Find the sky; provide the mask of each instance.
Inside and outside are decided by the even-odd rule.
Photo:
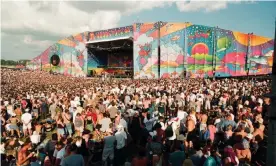
[[[218,2],[204,1],[159,1],[155,0],[149,1],[66,1],[9,1],[5,0],[1,2],[1,58],[8,60],[32,59],[59,40],[74,34],[86,31],[91,31],[100,30],[130,25],[136,22],[153,22],[157,21],[172,22],[189,22],[196,24],[210,26],[217,26],[220,28],[248,33],[252,32],[257,35],[273,38],[275,29],[276,7],[276,2],[248,1],[216,1]]]

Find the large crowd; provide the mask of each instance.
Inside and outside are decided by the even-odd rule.
[[[36,166],[71,166],[110,165],[121,166],[125,165],[140,166],[222,166],[265,165],[266,146],[267,118],[271,100],[263,95],[270,92],[271,82],[270,78],[218,79],[169,79],[149,80],[115,79],[107,80],[88,78],[77,78],[60,75],[54,75],[41,71],[34,71],[1,69],[1,165]]]

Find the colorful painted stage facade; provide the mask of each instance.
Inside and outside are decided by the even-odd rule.
[[[166,78],[189,77],[194,78],[201,77],[226,77],[270,74],[272,69],[274,41],[272,39],[252,34],[246,34],[239,32],[221,29],[216,27],[211,27],[199,25],[194,25],[190,23],[177,23],[157,22],[155,23],[137,23],[131,26],[93,32],[84,32],[59,41],[47,49],[41,54],[30,62],[27,67],[34,70],[43,70],[52,71],[66,75],[79,76],[86,76],[89,70],[93,69],[97,72],[101,72],[106,69],[99,69],[96,67],[101,65],[101,59],[89,52],[86,46],[86,42],[91,41],[97,41],[127,37],[133,37],[133,59],[134,79],[145,78]],[[60,63],[57,65],[52,65],[51,60],[52,55],[58,55]],[[121,58],[112,57],[118,62]]]

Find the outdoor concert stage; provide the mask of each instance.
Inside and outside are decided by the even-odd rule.
[[[218,78],[233,77],[239,77],[271,74],[273,61],[274,39],[268,38],[251,33],[233,31],[220,28],[194,24],[188,22],[180,23],[166,22],[158,21],[160,22],[142,23],[136,23],[128,26],[90,32],[87,31],[70,36],[60,40],[49,47],[38,56],[27,63],[27,68],[31,70],[37,70],[52,71],[60,74],[77,77],[96,76],[105,73],[119,77],[130,77],[137,79],[181,78],[185,77],[194,78],[207,78],[214,77]]]
[[[88,68],[88,76],[95,77],[100,76],[105,72],[109,74],[109,75],[113,77],[126,78],[132,78],[133,76],[133,38],[131,37],[122,37],[117,39],[109,40],[105,40],[93,41],[87,42],[87,45],[86,45],[88,53],[91,59],[97,63],[97,66],[92,68]]]

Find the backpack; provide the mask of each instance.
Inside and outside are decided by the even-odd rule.
[[[172,137],[174,133],[173,130],[172,126],[173,122],[172,124],[168,125],[165,131],[166,138],[167,137]]]
[[[170,109],[173,110],[175,110],[176,106],[175,102],[173,102]]]
[[[161,124],[158,122],[156,123],[155,123],[152,129],[153,130],[155,130],[159,128],[162,128]]]
[[[187,131],[187,127],[186,129],[185,124],[184,122],[180,122],[180,125],[179,134],[181,134],[185,135]]]

